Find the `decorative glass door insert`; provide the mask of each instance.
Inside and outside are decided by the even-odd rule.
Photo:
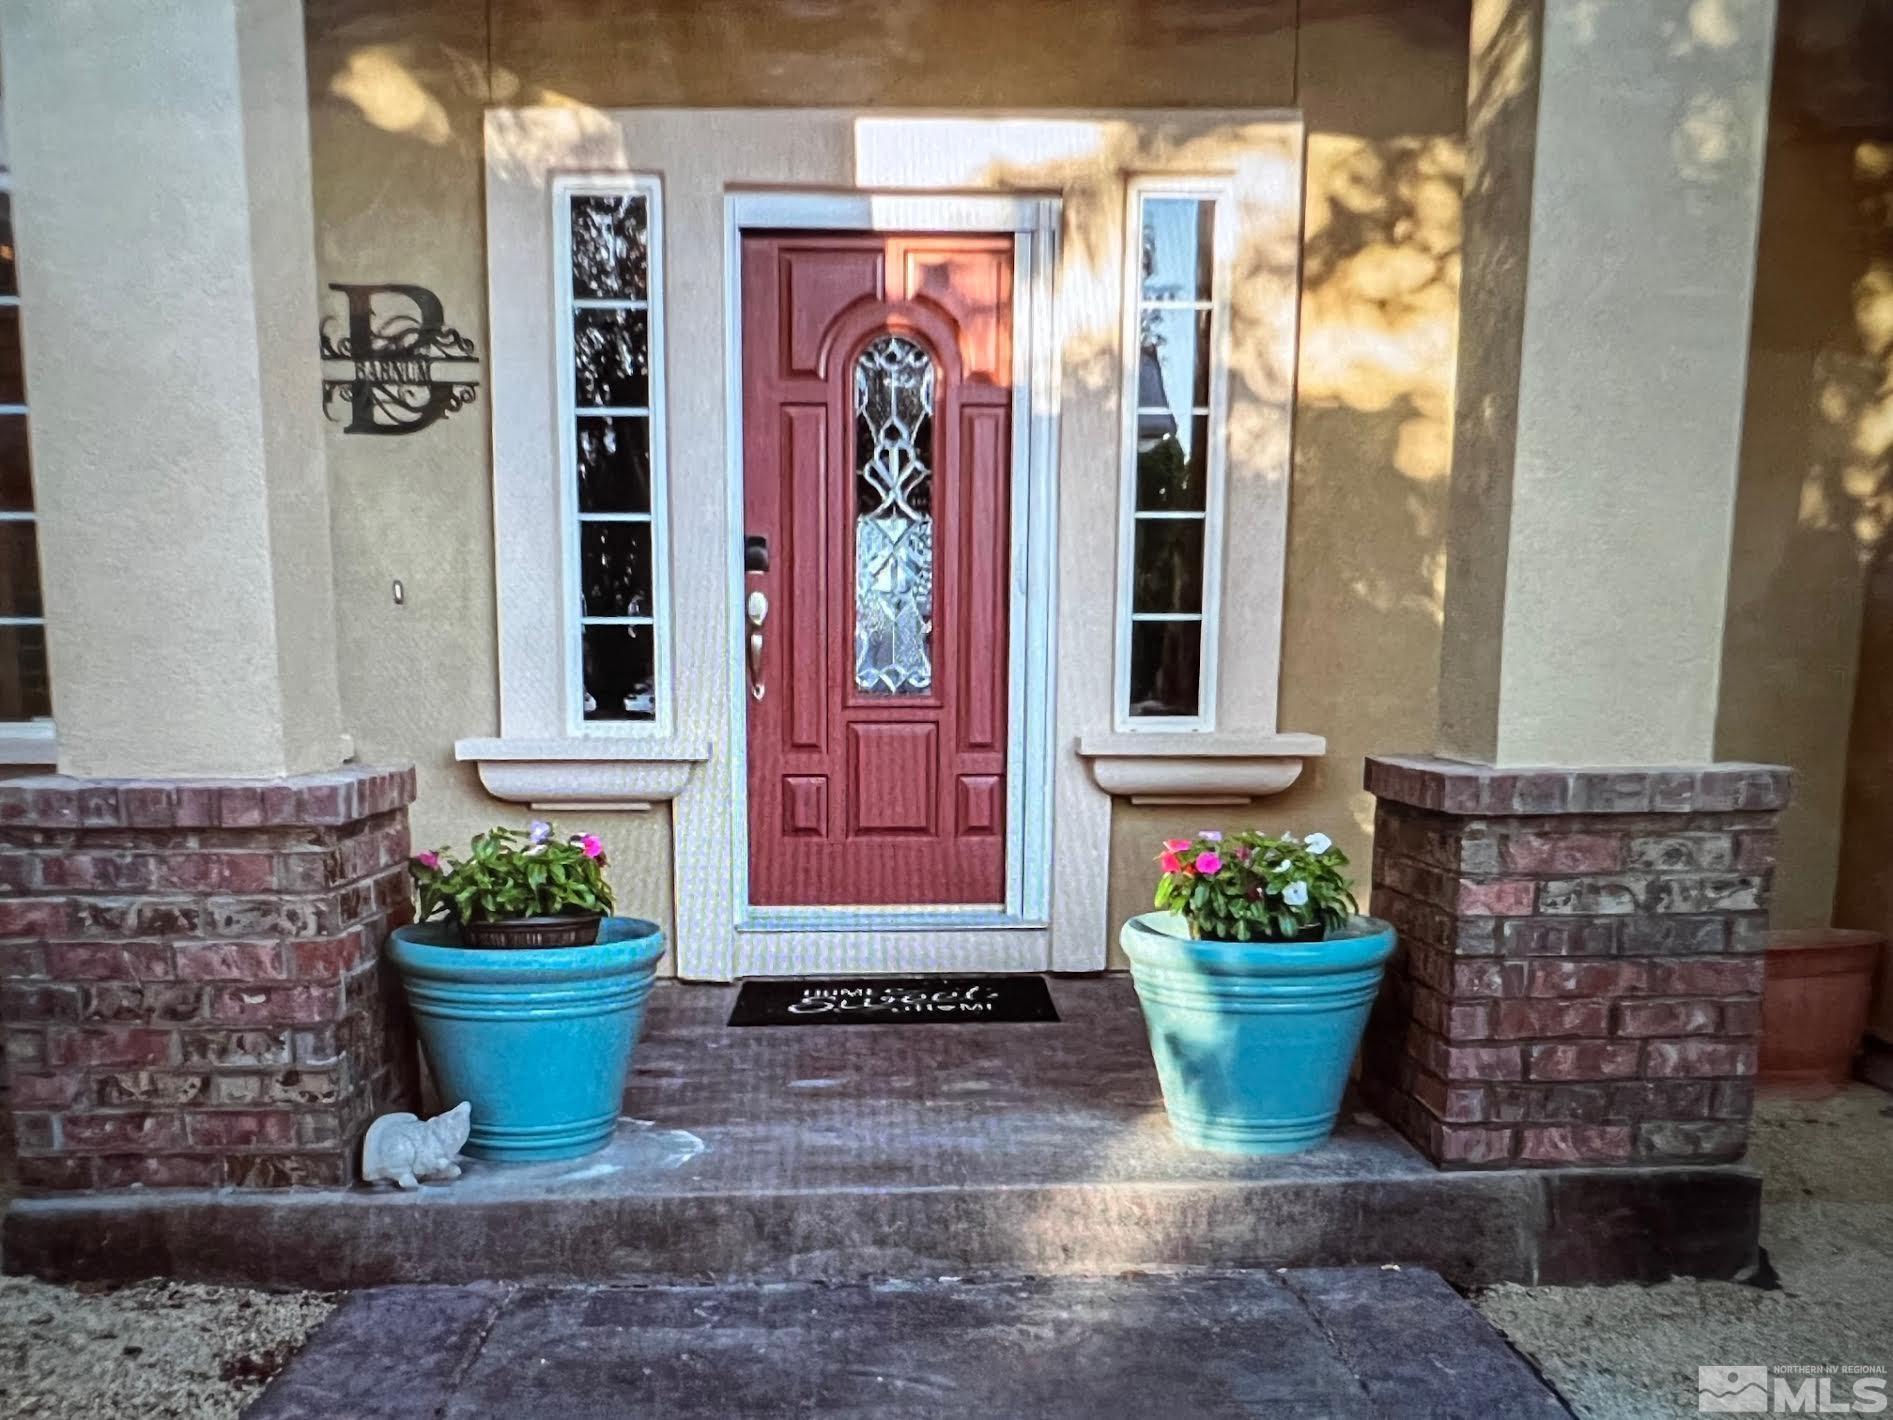
[[[854,376],[855,509],[855,685],[869,693],[925,693],[932,685],[932,634],[934,523],[932,518],[934,365],[924,348],[899,336],[885,335],[872,341],[857,359]]]

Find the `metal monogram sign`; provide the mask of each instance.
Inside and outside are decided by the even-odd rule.
[[[473,342],[446,324],[441,300],[428,288],[404,284],[331,284],[347,301],[346,329],[337,335],[334,317],[324,317],[320,333],[320,352],[323,362],[352,365],[352,374],[323,376],[324,413],[332,420],[345,423],[345,433],[391,435],[416,433],[468,404],[476,398],[478,358]]]

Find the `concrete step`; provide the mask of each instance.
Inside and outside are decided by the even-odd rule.
[[[1492,1328],[1434,1272],[1375,1269],[969,1282],[937,1279],[871,1284],[616,1288],[406,1287],[354,1293],[246,1414],[246,1420],[412,1420],[415,1416],[589,1419],[643,1414],[678,1419],[798,1414],[847,1417],[1031,1416],[1036,1420],[1148,1420],[1154,1416],[1463,1417],[1552,1420],[1570,1412]]]
[[[606,1150],[570,1164],[469,1166],[462,1180],[412,1193],[151,1191],[22,1199],[6,1215],[6,1267],[63,1279],[150,1276],[333,1288],[422,1282],[828,1280],[940,1275],[1107,1274],[1128,1268],[1322,1266],[1396,1262],[1430,1266],[1457,1284],[1732,1275],[1753,1259],[1759,1190],[1755,1175],[1730,1167],[1441,1173],[1372,1116],[1350,1112],[1328,1146],[1284,1159],[1241,1159],[1183,1148],[1169,1133],[1134,996],[1125,978],[1055,979],[1058,1024],[727,1028],[728,988],[669,986],[657,992],[626,1095],[627,1116]]]

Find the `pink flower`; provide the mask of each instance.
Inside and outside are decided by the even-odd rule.
[[[1219,871],[1223,865],[1221,857],[1213,851],[1206,851],[1197,855],[1194,865],[1197,871],[1206,875],[1213,875]]]
[[[439,863],[439,855],[432,851],[424,851],[416,856],[416,860],[425,868],[432,870],[438,869]]]
[[[586,834],[581,840],[581,845],[584,855],[588,858],[594,859],[602,857],[604,853],[604,846],[599,838],[594,835]]]
[[[1191,841],[1186,839],[1170,839],[1164,841],[1164,848],[1173,853],[1183,851],[1191,846]]]
[[[1231,856],[1239,862],[1245,863],[1249,862],[1252,856],[1252,850],[1245,845],[1238,844],[1231,849]]]
[[[1166,851],[1159,859],[1160,866],[1165,873],[1175,873],[1183,871],[1182,864],[1176,853],[1171,851]]]

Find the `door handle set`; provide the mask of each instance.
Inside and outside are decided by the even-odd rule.
[[[752,697],[757,701],[763,700],[765,695],[763,656],[764,652],[764,626],[769,610],[768,600],[764,592],[759,589],[749,592],[746,603],[746,618],[749,629],[747,635],[747,659]]]

